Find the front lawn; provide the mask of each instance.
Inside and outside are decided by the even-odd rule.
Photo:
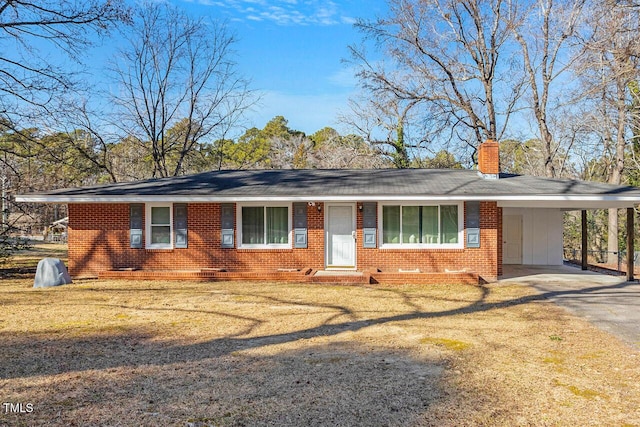
[[[7,279],[0,281],[0,401],[12,404],[0,407],[0,425],[167,425],[188,426],[249,425],[437,425],[640,425],[640,356],[636,351],[518,285],[458,286],[330,286],[310,284],[86,281],[51,289],[32,289],[30,279]]]

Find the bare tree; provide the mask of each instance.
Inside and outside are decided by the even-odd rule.
[[[129,21],[129,11],[122,0],[40,0],[36,2],[25,0],[5,0],[0,2],[0,86],[0,114],[13,122],[26,119],[30,120],[55,106],[64,94],[77,87],[78,82],[68,60],[77,61],[96,34],[104,34],[117,23]]]
[[[51,117],[70,96],[82,86],[76,77],[81,56],[97,37],[105,34],[119,22],[129,22],[129,11],[122,0],[1,0],[0,5],[0,117],[2,138],[9,137],[14,143],[0,142],[0,178],[3,184],[2,204],[3,214],[3,225],[0,229],[0,258],[21,247],[20,241],[14,239],[16,216],[9,216],[10,211],[19,216],[24,214],[24,207],[16,205],[9,195],[16,191],[21,183],[32,180],[18,165],[24,160],[28,165],[32,160],[31,147],[38,143],[40,149],[47,149],[46,144],[26,129],[38,121]],[[45,181],[40,188],[27,187],[32,190],[42,188],[52,184]]]
[[[110,123],[107,115],[91,108],[86,100],[75,100],[66,112],[56,115],[56,119],[65,127],[66,133],[70,136],[64,149],[76,152],[81,157],[93,165],[98,173],[104,174],[109,181],[114,182],[119,181],[114,165],[114,156],[112,151],[119,141],[119,137]]]
[[[233,57],[234,38],[223,24],[191,18],[183,12],[163,3],[146,3],[139,11],[134,28],[128,38],[129,46],[121,51],[114,65],[115,76],[122,89],[113,100],[121,109],[120,123],[123,131],[144,143],[142,148],[149,151],[153,160],[152,177],[184,174],[184,161],[203,139],[223,139],[246,109],[251,105],[252,92],[248,88],[248,82],[238,73]],[[183,129],[170,135],[168,131],[180,122]]]
[[[389,165],[376,149],[367,144],[360,136],[352,135],[340,136],[336,131],[327,137],[321,144],[316,144],[313,151],[310,156],[310,163],[314,168],[335,169],[363,169],[388,167]]]
[[[408,128],[413,126],[413,109],[419,101],[415,100],[406,101],[393,96],[384,98],[380,96],[373,98],[351,99],[349,103],[351,112],[340,117],[341,122],[345,123],[366,141],[376,150],[388,157],[396,168],[407,168],[411,165],[412,151],[420,148],[420,141],[414,141],[408,134]]]
[[[312,141],[302,133],[290,135],[285,137],[277,135],[268,138],[267,143],[269,147],[268,162],[268,167],[276,169],[303,169],[308,167],[308,157],[313,147]]]
[[[404,101],[410,101],[429,106],[430,118],[442,122],[441,128],[449,130],[449,135],[460,138],[473,148],[488,139],[502,139],[510,117],[521,94],[522,82],[508,57],[513,15],[508,2],[501,0],[465,0],[461,1],[439,0],[392,0],[389,17],[370,22],[361,21],[356,26],[375,43],[388,62],[371,60],[364,48],[351,48],[354,59],[361,67],[359,77],[373,98],[391,96]]]
[[[607,179],[609,183],[619,185],[622,181],[628,144],[633,135],[633,112],[634,94],[632,89],[640,77],[640,28],[638,24],[640,17],[640,9],[629,2],[605,0],[596,2],[589,16],[592,26],[584,44],[585,54],[581,63],[582,76],[587,88],[586,92],[593,106],[593,113],[589,117],[594,124],[593,131],[604,145]],[[618,209],[610,209],[608,224],[608,249],[610,262],[616,261],[619,248],[618,233]]]
[[[544,174],[548,177],[555,177],[556,173],[554,160],[561,146],[554,136],[550,120],[552,115],[559,113],[562,90],[567,92],[566,80],[556,84],[568,72],[579,54],[578,50],[570,51],[570,42],[583,15],[584,0],[537,0],[521,10],[516,10],[515,1],[511,11],[517,16],[517,25],[511,26],[515,38],[520,46],[523,63],[527,78],[529,105],[534,115],[538,130],[538,137],[542,143],[544,162]],[[558,86],[558,90],[553,90],[552,85]]]
[[[640,79],[630,83],[629,87],[631,100],[629,112],[631,119],[631,131],[632,135],[631,139],[631,143],[630,160],[631,158],[633,168],[631,168],[634,172],[630,178],[631,185],[640,186]]]

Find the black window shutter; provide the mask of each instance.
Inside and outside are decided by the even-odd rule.
[[[234,248],[234,204],[230,203],[221,204],[221,248]]]
[[[308,248],[307,235],[307,203],[293,203],[293,208],[294,238],[294,248]]]
[[[130,248],[143,248],[142,235],[143,237],[143,218],[144,204],[130,204]]]
[[[477,201],[470,201],[465,203],[466,211],[466,223],[467,239],[466,246],[469,248],[480,248],[480,203]]]
[[[377,228],[376,219],[376,212],[377,204],[374,202],[367,202],[363,204],[363,248],[377,248],[376,241]]]
[[[187,204],[174,204],[174,211],[175,243],[174,248],[187,248],[188,246],[187,221],[188,223],[187,208]]]

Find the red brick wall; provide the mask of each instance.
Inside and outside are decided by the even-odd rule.
[[[502,208],[496,206],[497,212],[497,271],[497,275],[500,276],[503,274],[503,244],[502,246],[503,238],[503,224],[502,226],[503,215]]]
[[[154,270],[187,270],[205,268],[224,268],[231,271],[306,268],[323,269],[325,261],[324,244],[324,207],[322,202],[308,208],[308,248],[275,250],[229,249],[220,248],[220,203],[189,203],[188,208],[188,248],[165,250],[131,249],[129,245],[129,204],[69,204],[69,269],[72,276],[79,277],[96,277],[100,271],[127,268]],[[481,247],[477,249],[448,249],[428,250],[406,249],[367,249],[362,247],[362,212],[357,209],[357,269],[364,270],[377,268],[383,271],[396,271],[400,269],[419,269],[424,272],[442,272],[446,270],[464,270],[476,272],[486,280],[494,280],[501,271],[501,210],[494,202],[482,202],[480,207]]]
[[[390,271],[419,269],[423,272],[437,272],[466,270],[477,273],[487,281],[495,280],[499,274],[498,268],[499,252],[499,242],[501,231],[501,210],[495,202],[480,202],[480,225],[481,233],[480,248],[446,249],[368,249],[359,244],[357,250],[358,269],[378,268],[384,271]],[[362,242],[362,214],[358,213],[358,242]]]
[[[135,252],[127,250],[129,245],[129,204],[69,204],[68,208],[69,218],[68,238],[69,248],[69,270],[71,275],[80,276],[96,276],[99,271],[117,268],[125,265],[127,256],[135,258]]]
[[[324,221],[323,212],[319,212],[317,207],[308,206],[308,249],[257,250],[221,248],[220,203],[189,203],[188,208],[188,249],[130,249],[129,244],[129,204],[69,204],[69,269],[71,274],[77,277],[96,277],[100,271],[127,268],[158,270],[182,270],[206,268],[224,268],[230,270],[271,270],[279,268],[300,268],[309,267],[319,269],[324,267],[323,225]]]
[[[478,151],[478,170],[484,174],[500,174],[499,147],[498,142],[489,140],[480,145]]]

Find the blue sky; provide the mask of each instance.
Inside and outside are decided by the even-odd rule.
[[[237,49],[239,70],[252,80],[252,87],[262,93],[262,102],[249,117],[250,125],[262,128],[273,116],[282,115],[289,121],[289,127],[310,134],[326,126],[342,130],[336,119],[338,112],[347,112],[347,99],[357,89],[352,70],[341,61],[349,57],[347,45],[360,42],[361,34],[352,26],[357,18],[373,18],[386,12],[385,0],[346,0],[340,1],[310,0],[170,0],[175,6],[183,7],[191,14],[225,21],[238,38]]]

